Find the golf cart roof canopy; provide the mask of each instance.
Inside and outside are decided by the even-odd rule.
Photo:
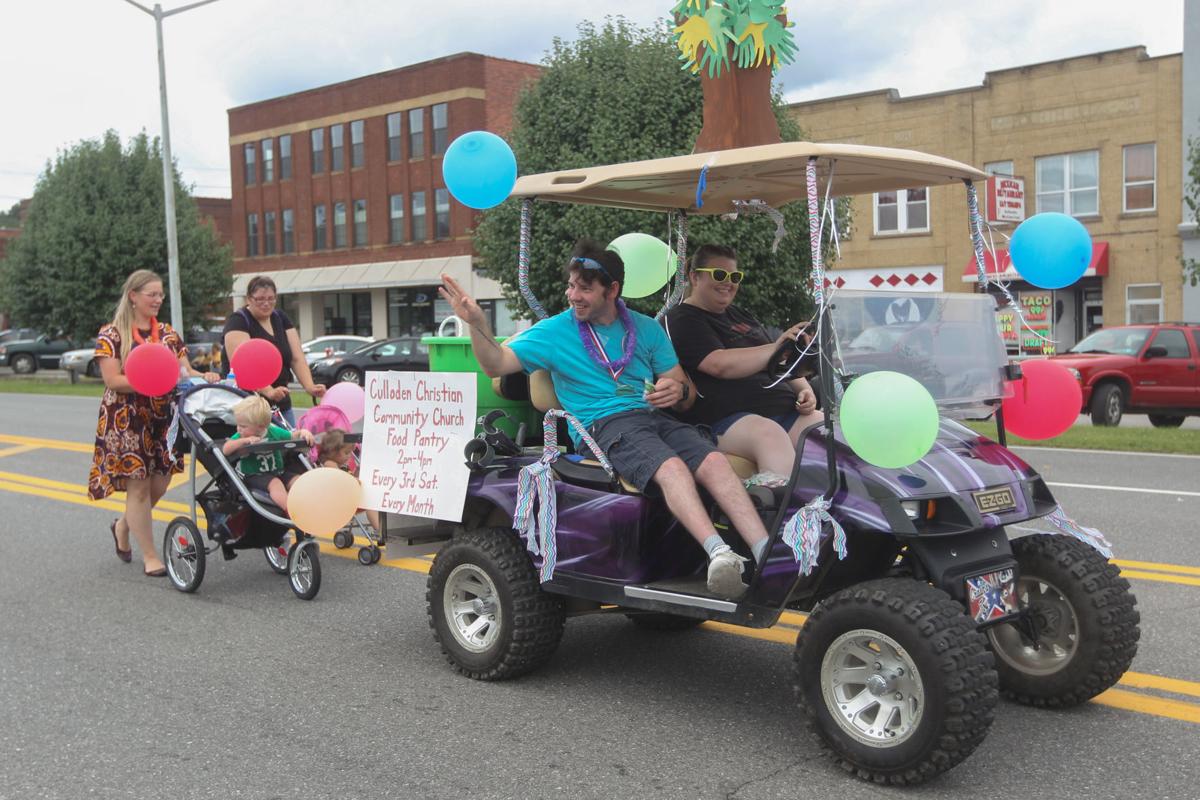
[[[855,145],[797,142],[782,143],[530,175],[519,178],[511,195],[542,200],[656,211],[685,210],[690,214],[717,215],[735,211],[733,200],[761,200],[774,207],[806,198],[806,167],[809,159],[816,156],[820,191],[824,194],[832,171],[832,195],[845,196],[987,179],[985,173],[960,162],[911,150]],[[698,180],[707,165],[702,209],[696,206]]]

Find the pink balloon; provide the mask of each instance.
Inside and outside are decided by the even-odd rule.
[[[1002,403],[1005,427],[1011,433],[1024,438],[1038,440],[1058,436],[1072,426],[1080,413],[1082,402],[1082,392],[1078,382],[1065,367],[1047,360],[1025,360],[1021,365],[1023,376],[1019,381],[1014,382],[1012,396],[1006,396]]]
[[[280,352],[272,342],[264,339],[250,339],[238,347],[230,359],[230,367],[240,388],[249,391],[255,391],[270,385],[279,375],[283,366]]]
[[[134,347],[125,359],[124,368],[126,377],[133,389],[140,394],[152,397],[167,395],[176,386],[180,373],[180,363],[176,355],[167,345],[159,343],[146,343]]]
[[[340,382],[327,390],[321,401],[321,405],[327,405],[337,408],[343,412],[351,424],[363,418],[365,411],[365,393],[362,387],[354,383]]]

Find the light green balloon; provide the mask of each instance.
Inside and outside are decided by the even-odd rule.
[[[677,269],[677,256],[661,239],[642,233],[627,233],[613,240],[607,247],[620,255],[625,267],[625,279],[621,293],[624,298],[640,298],[653,294],[665,286]]]
[[[936,404],[928,390],[911,377],[892,371],[879,371],[865,374],[853,380],[845,393],[840,406],[840,424],[845,441],[859,457],[876,466],[893,469],[905,467],[924,457],[933,445],[938,434],[939,418]]]

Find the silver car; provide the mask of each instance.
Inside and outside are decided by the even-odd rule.
[[[320,336],[303,344],[302,348],[305,354],[307,363],[311,367],[315,362],[328,357],[339,355],[356,350],[363,345],[375,341],[372,337],[342,334]]]
[[[94,343],[89,347],[67,351],[61,356],[60,369],[74,372],[79,375],[96,378],[100,377],[99,367],[94,357],[95,347]]]

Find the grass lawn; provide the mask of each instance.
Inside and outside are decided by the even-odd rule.
[[[1098,427],[1084,424],[1073,427],[1060,436],[1046,440],[1030,440],[1008,435],[1008,444],[1061,448],[1183,454],[1200,454],[1200,430],[1191,430],[1125,427]],[[994,422],[968,422],[967,426],[992,439],[996,439],[996,428]]]

